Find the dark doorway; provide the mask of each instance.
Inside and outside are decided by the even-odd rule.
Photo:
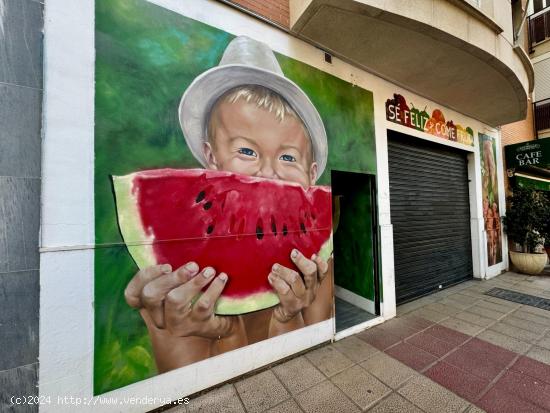
[[[374,175],[332,170],[331,175],[333,200],[334,252],[334,272],[335,286],[336,328],[337,332],[369,320],[380,314],[380,287],[378,265],[378,242],[376,204],[376,187]]]

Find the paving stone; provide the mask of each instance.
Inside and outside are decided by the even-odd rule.
[[[442,359],[445,363],[450,364],[478,377],[484,379],[491,381],[505,368],[503,366],[476,354],[473,352],[459,348],[459,349]]]
[[[393,336],[398,337],[402,340],[415,334],[418,333],[419,329],[413,328],[412,324],[409,326],[407,322],[400,318],[395,318],[376,327],[377,330],[381,330],[384,332],[381,334],[390,334]]]
[[[386,350],[386,353],[410,367],[418,371],[421,371],[429,365],[437,360],[438,358],[410,344],[403,342]]]
[[[516,318],[529,322],[533,322],[546,327],[544,328],[549,330],[550,326],[550,318],[547,318],[539,314],[535,314],[526,308],[535,308],[533,307],[524,306],[510,315]],[[545,311],[544,309],[540,311]]]
[[[447,327],[438,324],[433,326],[425,331],[426,333],[431,335],[439,339],[443,340],[452,344],[458,345],[463,343],[472,337],[468,335]]]
[[[434,337],[429,334],[421,332],[407,339],[406,342],[415,346],[437,357],[441,357],[449,352],[456,347],[455,345],[439,339]]]
[[[519,310],[520,312],[524,312],[529,313],[543,317],[547,319],[548,320],[550,320],[550,311],[541,309],[535,307],[527,306],[522,306]]]
[[[479,326],[486,327],[494,323],[496,320],[489,318],[483,317],[477,314],[472,313],[467,311],[463,312],[462,312],[455,315],[455,319],[456,318]]]
[[[462,412],[469,404],[468,402],[436,383],[425,377],[419,375],[414,377],[401,388],[397,392],[426,412],[432,413],[453,412]]]
[[[512,307],[515,307],[510,304],[513,302],[508,301],[505,303],[497,303],[491,300],[487,299],[482,299],[484,300],[479,301],[476,305],[493,311],[502,313],[506,313],[510,312]],[[516,303],[516,307],[520,304]],[[484,296],[488,298],[490,297],[486,296]]]
[[[497,320],[503,317],[512,310],[508,309],[505,311],[496,311],[493,309],[488,308],[484,306],[486,304],[494,304],[489,302],[484,301],[480,301],[473,306],[468,309],[469,312],[476,314],[480,316]],[[484,305],[480,305],[483,303]]]
[[[402,304],[397,307],[397,314],[400,316],[420,308],[430,303],[431,303],[435,302],[435,298],[431,296],[427,296],[407,303],[406,304]]]
[[[315,366],[324,374],[329,377],[332,376],[353,365],[354,363],[346,356],[330,346],[325,346],[309,352],[305,355],[310,362]]]
[[[410,316],[423,318],[427,320],[431,321],[435,323],[439,322],[444,319],[449,317],[448,316],[448,315],[433,311],[427,309],[423,307],[421,308],[413,311],[407,314],[405,318]]]
[[[546,336],[536,343],[537,346],[550,350],[550,337],[548,336]]]
[[[397,393],[393,393],[381,401],[375,406],[367,411],[370,413],[421,413],[423,412],[410,402],[398,394]]]
[[[466,343],[459,349],[462,351],[469,352],[478,357],[489,360],[503,367],[505,367],[511,363],[517,356],[517,354],[501,347],[484,341],[477,338],[474,338]]]
[[[530,376],[521,374],[516,371],[509,370],[502,376],[494,386],[496,389],[516,395],[516,397],[526,400],[550,412],[550,384],[538,380]]]
[[[400,320],[405,323],[410,327],[417,330],[418,331],[424,330],[435,324],[433,321],[427,320],[423,318],[417,317],[411,315],[411,316],[404,317],[400,317],[396,318],[396,320]]]
[[[331,381],[337,386],[346,394],[358,405],[364,410],[391,392],[391,389],[385,385],[358,365],[356,365],[332,377]]]
[[[372,328],[367,330],[356,335],[356,337],[368,343],[376,348],[380,350],[384,350],[393,345],[394,345],[402,340],[400,336],[389,333],[381,329],[376,328]]]
[[[470,305],[468,306],[474,305],[478,300],[479,302],[479,298],[474,297],[463,294],[462,295],[462,291],[460,292],[452,295],[447,298],[450,299],[456,302],[460,302],[466,304]]]
[[[515,291],[524,293],[529,295],[536,296],[540,296],[542,292],[542,289],[538,288],[533,288],[533,286],[524,284],[525,283],[519,283],[514,285],[511,289]]]
[[[235,383],[236,388],[242,401],[245,406],[247,412],[261,412],[276,405],[290,397],[290,395],[271,370],[267,370],[260,373]]]
[[[416,371],[395,359],[383,353],[379,353],[360,364],[365,370],[375,376],[384,383],[394,389],[400,386],[404,382],[410,378],[418,374]]]
[[[528,375],[544,382],[550,385],[550,365],[546,364],[525,356],[521,356],[511,367],[510,369],[518,372],[522,374]]]
[[[441,302],[437,302],[437,303],[430,304],[424,307],[425,310],[427,310],[442,314],[444,315],[453,316],[462,310],[454,306],[441,304]]]
[[[440,324],[447,327],[471,336],[475,336],[486,328],[465,321],[454,318],[448,318],[450,319],[443,320]]]
[[[354,336],[351,336],[344,339],[338,341],[332,344],[332,346],[356,363],[365,360],[380,351],[374,347],[366,342]]]
[[[536,322],[531,320],[527,320],[510,315],[503,318],[500,322],[520,328],[526,330],[530,331],[536,334],[542,333],[546,331],[550,328],[550,325],[540,324]]]
[[[474,402],[485,388],[489,385],[489,380],[480,378],[449,364],[443,362],[439,362],[426,371],[424,374],[429,378],[458,395],[471,402]]]
[[[307,413],[345,412],[353,413],[354,412],[360,412],[359,408],[339,389],[331,381],[325,381],[301,393],[295,397],[296,400],[302,409]]]
[[[478,338],[519,354],[523,354],[529,350],[532,344],[519,340],[498,332],[489,329],[480,333],[477,337]]]
[[[496,331],[509,336],[525,342],[533,343],[537,341],[541,338],[541,334],[537,334],[511,325],[499,322],[488,328],[491,330]]]
[[[326,379],[325,376],[317,369],[313,365],[306,357],[300,356],[272,368],[272,370],[284,385],[292,394],[296,394]]]
[[[228,384],[211,391],[203,395],[196,399],[191,399],[187,407],[187,412],[197,412],[214,413],[223,411],[228,413],[231,412],[246,412],[233,386]]]
[[[295,400],[291,399],[288,400],[266,411],[266,413],[302,413],[301,409],[298,405]]]
[[[477,301],[477,300],[469,298],[474,302],[470,302],[470,300],[461,300],[460,298],[456,298],[456,294],[453,294],[437,302],[439,304],[446,306],[454,307],[454,308],[459,310],[462,311],[473,305],[473,303]],[[468,297],[466,296],[461,296],[464,297]]]
[[[550,364],[550,350],[541,347],[535,346],[534,346],[527,352],[527,356],[546,364]]]
[[[517,396],[493,387],[478,401],[477,405],[484,409],[489,413],[547,413],[547,411],[529,402],[517,397]]]
[[[521,304],[510,301],[505,300],[497,297],[487,296],[482,300],[484,301],[493,303],[509,309],[510,310],[516,309],[521,307]]]
[[[482,409],[474,405],[471,405],[466,411],[465,413],[486,413],[485,410]]]
[[[471,288],[468,288],[461,291],[460,294],[469,296],[478,300],[480,300],[487,296],[484,295],[484,291],[480,291],[480,290],[476,288],[475,289]]]

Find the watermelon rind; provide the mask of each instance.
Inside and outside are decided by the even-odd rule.
[[[269,291],[249,295],[245,298],[219,297],[216,303],[214,311],[216,315],[238,315],[252,312],[269,308],[279,304],[280,301],[278,296],[275,292]]]
[[[119,227],[124,241],[132,257],[140,269],[146,268],[157,264],[153,248],[154,237],[147,235],[143,227],[138,208],[137,195],[133,190],[133,183],[136,173],[123,176],[112,176],[117,208]]]
[[[331,256],[333,253],[333,236],[332,231],[329,237],[324,243],[321,248],[318,254],[323,260],[328,261]]]

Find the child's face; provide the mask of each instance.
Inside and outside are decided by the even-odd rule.
[[[204,143],[204,151],[209,169],[223,170],[247,175],[288,181],[301,184],[305,188],[314,185],[317,177],[317,164],[312,161],[311,143],[305,132],[300,120],[292,116],[287,115],[283,121],[279,121],[275,114],[240,99],[233,103],[227,102],[221,103],[213,114],[216,127],[211,138],[212,143]]]

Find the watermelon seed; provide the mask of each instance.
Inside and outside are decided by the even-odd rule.
[[[263,238],[264,234],[263,235],[263,230],[262,228],[258,226],[256,229],[256,234],[258,239],[261,240]]]
[[[283,236],[286,236],[288,234],[288,230],[286,224],[284,224],[283,227],[282,232],[283,230]]]
[[[209,210],[212,206],[212,202],[210,201],[209,201],[205,203],[203,207],[205,211],[206,210]]]
[[[201,191],[197,196],[195,202],[198,203],[202,201],[205,197],[205,191]]]
[[[307,231],[303,222],[300,222],[300,227],[303,233],[306,234],[307,232]]]
[[[275,219],[272,215],[271,218],[271,229],[274,235],[276,236],[277,234],[277,230],[276,226]]]
[[[210,224],[207,228],[207,234],[211,234],[212,233],[214,229],[214,225],[212,224]]]

